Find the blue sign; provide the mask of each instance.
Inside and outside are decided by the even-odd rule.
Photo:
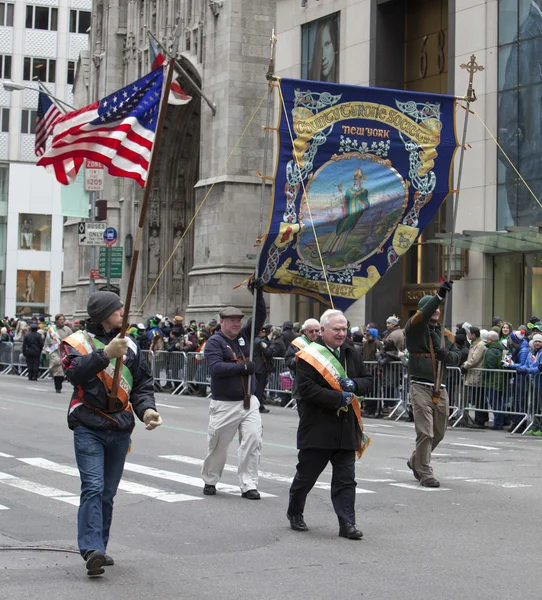
[[[118,235],[116,229],[112,227],[108,227],[104,232],[103,237],[104,237],[104,241],[107,246],[113,246],[116,242],[118,238]]]

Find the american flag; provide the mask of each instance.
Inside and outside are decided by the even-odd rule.
[[[168,104],[175,105],[183,105],[188,103],[193,98],[185,93],[176,79],[172,81],[170,92],[168,99]],[[151,70],[154,70],[163,65],[165,58],[149,35]]]
[[[85,158],[93,160],[104,165],[112,176],[133,178],[144,188],[147,175],[160,109],[165,68],[161,67],[133,83],[86,107],[69,113],[60,118],[55,125],[51,147],[38,162],[38,166],[52,166],[58,181],[66,186],[73,182]]]
[[[35,132],[35,155],[39,157],[44,154],[46,147],[46,140],[52,132],[55,124],[61,118],[62,114],[59,110],[47,95],[40,91],[39,93]]]

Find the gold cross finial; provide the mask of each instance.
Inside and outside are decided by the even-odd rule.
[[[469,84],[467,94],[467,100],[470,102],[476,100],[476,96],[475,92],[473,88],[473,77],[476,72],[484,70],[484,66],[480,65],[476,62],[476,57],[473,53],[470,58],[469,62],[465,64],[461,64],[460,68],[467,70],[469,74]]]

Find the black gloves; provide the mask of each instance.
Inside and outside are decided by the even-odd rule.
[[[449,355],[449,351],[445,348],[438,348],[435,353],[436,359],[442,362],[446,362],[447,359]]]
[[[454,282],[450,280],[446,280],[441,283],[441,285],[438,291],[438,295],[443,299],[444,299],[447,293],[452,291],[452,285]]]
[[[258,277],[259,278],[255,278],[252,276],[249,280],[247,284],[247,289],[253,294],[255,289],[256,290],[263,290],[264,284],[262,278]]]
[[[255,370],[255,366],[254,362],[250,361],[245,361],[243,364],[243,374],[247,375],[251,375],[254,374]]]

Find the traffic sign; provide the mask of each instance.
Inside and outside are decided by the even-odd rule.
[[[113,246],[116,242],[118,238],[117,230],[113,227],[109,227],[104,231],[103,236],[104,241],[107,246]]]
[[[98,162],[87,159],[85,163],[85,191],[103,191],[104,185],[104,166]]]
[[[104,233],[107,228],[107,224],[103,222],[78,222],[78,229],[79,245],[88,246],[102,246],[105,244],[104,239]]]
[[[122,276],[123,252],[123,247],[110,247],[112,248],[100,247],[98,264],[100,277],[107,278],[108,274],[107,272],[108,262],[107,254],[110,253],[109,266],[109,276],[112,282],[117,279],[119,283]]]
[[[100,276],[99,269],[90,269],[90,279],[95,280],[100,278]]]

